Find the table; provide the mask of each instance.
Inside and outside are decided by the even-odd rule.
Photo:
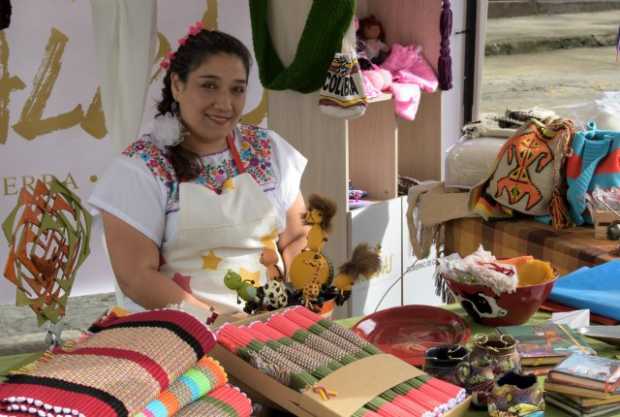
[[[32,353],[28,354],[15,355],[0,357],[0,378],[10,370],[15,369],[37,359],[42,353]],[[463,317],[472,329],[472,335],[479,333],[492,333],[496,329],[478,324],[471,320],[458,304],[454,304],[443,306],[448,310],[452,311]],[[619,347],[610,345],[593,339],[588,339],[589,344],[602,356],[614,357],[620,353]],[[550,315],[548,313],[538,312],[529,320],[528,324],[537,324],[549,319]],[[545,410],[545,417],[566,417],[566,414],[550,406]],[[481,417],[488,416],[487,411],[477,411],[469,410],[464,417]],[[344,326],[351,327],[361,318],[357,317],[337,321]],[[288,413],[272,412],[268,417],[282,417],[291,416]]]
[[[447,222],[445,230],[445,246],[447,255],[456,251],[463,256],[467,255],[475,251],[480,244],[499,258],[508,258],[527,254],[549,262],[556,268],[561,275],[571,272],[583,266],[592,266],[603,263],[620,256],[618,242],[594,239],[594,230],[590,227],[576,227],[559,231],[555,231],[551,226],[542,224],[532,220],[519,220],[511,219],[487,222],[479,218],[465,218]]]
[[[464,311],[459,304],[450,304],[443,307],[460,315],[471,326],[472,332],[472,336],[478,333],[491,333],[495,332],[495,328],[484,326],[474,322]],[[620,353],[620,347],[607,344],[594,339],[586,338],[592,348],[594,348],[600,356],[615,357]],[[550,314],[545,312],[537,312],[528,322],[528,324],[536,324],[544,322],[550,318]],[[545,412],[545,417],[565,417],[569,415],[551,406],[548,406]],[[488,417],[487,411],[475,411],[470,409],[464,416],[467,417]],[[352,318],[337,321],[344,326],[352,327],[360,318]],[[543,377],[540,382],[544,381]]]

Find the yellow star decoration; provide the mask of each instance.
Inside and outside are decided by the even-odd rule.
[[[228,178],[230,179],[225,180],[222,186],[222,190],[230,191],[234,189],[234,182],[232,178]]]
[[[252,272],[247,270],[243,268],[240,268],[239,273],[242,279],[242,281],[251,283],[252,285],[256,287],[260,287],[261,286],[260,279],[260,271]]]
[[[217,270],[219,264],[222,260],[222,258],[217,257],[212,250],[205,256],[202,256],[203,264],[203,269],[208,270]]]
[[[264,248],[271,249],[277,252],[276,240],[278,236],[278,234],[277,229],[274,228],[269,234],[265,235],[260,238],[262,245]]]

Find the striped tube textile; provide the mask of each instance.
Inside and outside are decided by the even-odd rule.
[[[467,394],[465,388],[460,387],[450,383],[426,374],[416,377],[416,379],[433,387],[457,399],[458,404],[466,398]]]
[[[193,402],[199,399],[208,393],[226,384],[228,378],[226,373],[219,363],[219,362],[209,356],[205,356],[193,367],[186,372],[180,377],[166,390],[161,392],[158,398],[150,402],[141,412],[137,413],[134,417],[170,417],[175,415],[180,409]]]
[[[305,317],[328,329],[329,330],[347,340],[371,354],[376,354],[381,353],[380,349],[363,339],[353,331],[344,327],[337,323],[331,320],[325,319],[308,309],[301,306],[289,308],[296,313]]]
[[[219,343],[227,349],[248,361],[254,366],[262,371],[294,389],[301,390],[310,385],[314,385],[318,380],[301,367],[284,356],[263,343],[258,341],[238,327],[231,324],[226,324],[219,328],[217,335]]]
[[[211,392],[204,397],[180,410],[175,417],[250,417],[252,413],[252,404],[248,397],[237,388],[231,385],[227,384]]]
[[[434,410],[429,410],[424,406],[414,401],[410,398],[404,395],[398,395],[394,390],[389,390],[381,395],[381,398],[392,403],[397,406],[410,413],[416,416],[423,417],[433,417],[436,415],[440,414]]]
[[[286,336],[275,329],[262,322],[254,322],[249,325],[249,327],[258,331],[265,337],[277,342],[291,347],[300,352],[300,354],[314,357],[330,369],[335,370],[344,366],[329,356],[308,346],[302,344],[289,337]]]
[[[78,341],[70,348],[58,349],[47,355],[30,369],[14,372],[0,387],[0,414],[7,412],[11,406],[11,416],[24,417],[47,412],[47,408],[72,411],[88,416],[128,417],[141,410],[209,351],[215,345],[215,335],[202,323],[191,315],[177,310],[164,309],[119,316],[113,313],[97,321],[90,329],[91,335]],[[24,410],[21,403],[15,410],[17,398],[25,398],[32,403]]]
[[[241,329],[267,345],[274,350],[284,355],[288,359],[297,364],[310,373],[319,380],[323,378],[333,371],[323,364],[320,360],[313,356],[301,354],[301,352],[293,348],[293,347],[281,344],[276,341],[269,340],[269,338],[264,335],[254,327],[242,327]]]
[[[321,337],[309,332],[280,314],[271,317],[267,324],[275,329],[299,342],[328,355],[344,365],[354,362],[359,359],[343,350],[338,346]]]
[[[380,397],[377,397],[365,405],[365,407],[377,413],[383,417],[422,417],[415,414],[413,414],[403,409],[397,405],[384,399]]]
[[[328,329],[305,317],[291,309],[284,311],[282,315],[302,328],[307,330],[327,340],[337,346],[338,346],[348,353],[360,359],[366,357],[370,356],[370,354],[353,343],[335,333],[329,331]]]
[[[367,408],[363,407],[352,415],[352,417],[381,417],[381,415]]]

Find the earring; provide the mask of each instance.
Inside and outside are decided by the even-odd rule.
[[[179,111],[177,110],[179,109],[178,102],[175,100],[174,100],[171,105],[171,111],[174,115],[178,115]]]

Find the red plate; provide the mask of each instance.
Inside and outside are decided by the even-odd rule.
[[[466,343],[471,333],[470,328],[462,318],[456,314],[441,308],[423,305],[409,305],[387,309],[377,312],[365,317],[353,326],[353,330],[364,339],[372,343],[385,352],[396,356],[415,366],[422,366],[424,362],[424,354],[427,349],[435,346],[447,344],[462,344]]]

